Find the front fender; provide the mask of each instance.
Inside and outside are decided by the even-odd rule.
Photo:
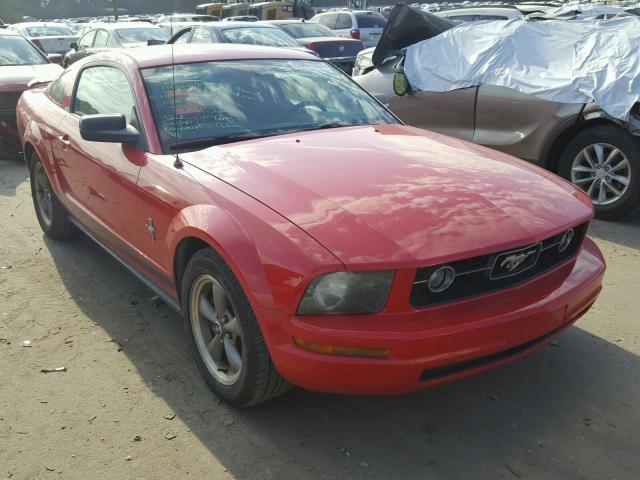
[[[271,309],[292,313],[297,309],[298,302],[307,286],[316,276],[329,271],[343,270],[344,266],[337,259],[305,232],[272,210],[238,191],[238,203],[222,206],[203,204],[192,205],[184,208],[174,217],[169,226],[166,239],[169,251],[174,252],[173,273],[175,279],[175,256],[182,241],[191,238],[196,238],[208,244],[220,254],[233,271],[254,308]]]
[[[256,303],[273,308],[272,296],[267,279],[262,268],[255,244],[252,238],[234,217],[230,213],[215,205],[192,205],[181,210],[169,225],[166,239],[168,251],[176,253],[181,242],[190,238],[196,238],[208,244],[222,256],[234,273],[245,291],[250,290]],[[181,279],[175,279],[177,284]],[[175,257],[173,264],[175,266]]]

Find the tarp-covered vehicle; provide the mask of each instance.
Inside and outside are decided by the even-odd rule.
[[[387,105],[406,123],[491,147],[533,162],[561,175],[576,184],[591,196],[597,214],[601,219],[623,216],[640,203],[640,106],[640,60],[636,47],[640,41],[640,19],[628,17],[600,21],[576,22],[484,22],[456,26],[444,19],[400,5],[394,8],[378,46],[371,56],[371,65],[359,58],[358,70],[368,72],[353,79]]]

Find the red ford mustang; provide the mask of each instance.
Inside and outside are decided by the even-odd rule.
[[[29,90],[20,99],[17,122],[30,174],[36,217],[47,235],[61,240],[77,229],[87,233],[178,311],[182,312],[199,369],[213,390],[227,401],[246,407],[279,395],[293,384],[317,391],[371,394],[406,392],[485,370],[522,356],[567,328],[593,304],[600,290],[605,265],[597,246],[584,235],[593,213],[590,199],[572,185],[541,169],[483,147],[406,126],[334,67],[306,53],[264,47],[176,45],[173,57],[169,46],[98,54],[74,64],[47,88]]]

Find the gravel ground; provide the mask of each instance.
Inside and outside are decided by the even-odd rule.
[[[219,402],[203,384],[190,357],[178,315],[164,305],[153,305],[152,293],[84,236],[63,245],[44,238],[33,213],[26,168],[18,161],[0,161],[0,478],[121,479],[125,478],[350,479],[636,479],[640,478],[640,288],[640,214],[619,223],[594,222],[589,233],[604,251],[609,267],[604,291],[593,309],[553,345],[546,346],[519,362],[470,379],[400,397],[357,397],[322,395],[295,389],[278,400],[250,410],[237,410]],[[66,367],[67,372],[41,373],[41,368]]]

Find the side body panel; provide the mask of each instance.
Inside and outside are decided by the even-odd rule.
[[[477,88],[473,87],[449,92],[410,92],[403,96],[396,95],[393,90],[393,78],[396,72],[395,61],[390,61],[378,69],[373,70],[365,75],[354,77],[356,82],[385,105],[404,122],[409,125],[433,131],[465,140],[472,141],[474,133],[474,125],[475,105]]]
[[[574,118],[577,123],[583,104],[570,104],[547,101],[534,96],[521,93],[511,89],[489,85],[479,86],[476,110],[476,126],[473,142],[537,163],[543,161],[543,151],[560,126]]]

